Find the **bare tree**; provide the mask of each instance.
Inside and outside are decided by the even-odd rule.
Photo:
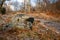
[[[3,5],[3,3],[7,0],[0,0],[0,9]]]
[[[24,0],[25,12],[28,12],[26,11],[30,12],[30,7],[31,3],[30,5],[30,0]]]
[[[3,6],[3,3],[7,0],[0,0],[0,13],[5,14],[6,10]]]

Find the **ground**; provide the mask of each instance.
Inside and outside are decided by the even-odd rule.
[[[33,24],[32,30],[29,29],[19,29],[19,28],[14,28],[12,30],[9,30],[9,31],[0,31],[0,40],[60,40],[60,30],[59,29],[60,29],[60,25],[59,24],[60,24],[60,22],[58,22],[59,21],[59,18],[56,18],[57,17],[51,16],[51,15],[48,15],[44,13],[32,13],[33,14],[29,13],[25,15],[29,15],[35,18],[34,24]],[[0,16],[1,18],[3,18],[3,20],[5,20],[6,23],[8,23],[10,20],[12,16],[13,16],[14,14],[13,15],[12,14],[7,14],[7,15]],[[54,25],[54,24],[56,24]],[[19,12],[18,12],[19,13]],[[55,26],[56,25],[56,26]]]

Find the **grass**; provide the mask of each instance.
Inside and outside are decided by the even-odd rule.
[[[8,31],[4,32],[1,32],[0,30],[0,40],[60,40],[60,34],[58,34],[55,32],[49,29],[47,30],[46,28],[39,24],[40,23],[35,21],[35,26],[34,24],[32,28],[33,30],[28,29],[24,29],[14,28]],[[35,16],[39,16],[37,15],[35,14]]]
[[[51,30],[45,30],[47,29],[42,26],[43,25],[38,25],[37,21],[35,26],[33,26],[33,30],[32,31],[28,29],[20,29],[16,28],[11,30],[4,33],[0,34],[0,39],[2,35],[3,40],[5,37],[6,39],[7,40],[9,39],[10,40],[17,40],[15,39],[20,40],[60,40],[60,34],[58,34],[54,32]],[[36,26],[37,26],[37,27],[36,28]]]

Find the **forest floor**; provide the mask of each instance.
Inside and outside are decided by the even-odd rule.
[[[59,15],[57,18],[56,16],[58,15],[54,16],[56,15],[52,16],[51,14],[41,13],[30,13],[25,15],[29,15],[35,18],[34,24],[33,25],[32,30],[28,29],[22,29],[16,28],[9,31],[4,32],[0,31],[0,40],[60,40],[60,22],[59,17],[60,19]],[[5,15],[1,16],[0,14],[0,17],[4,19],[6,22],[6,23],[10,21],[10,18],[15,14],[11,15],[13,14],[7,14],[9,15]],[[19,14],[20,14],[20,13],[19,12]],[[0,25],[1,25],[1,24],[0,23]]]

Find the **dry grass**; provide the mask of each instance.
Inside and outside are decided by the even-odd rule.
[[[36,23],[35,21],[36,25],[33,25],[33,30],[25,29],[21,29],[17,28],[4,32],[0,32],[0,40],[60,40],[60,34],[58,34],[54,32],[53,31],[48,29],[48,30],[41,25],[37,22]]]
[[[40,22],[39,21],[35,21],[35,25],[33,25],[32,30],[28,29],[24,29],[14,28],[8,31],[4,32],[0,31],[0,40],[60,40],[60,34],[57,34],[56,32],[46,28],[39,24]],[[27,14],[30,15],[35,16],[36,17],[40,17],[38,18],[42,17],[38,15],[40,14],[36,14],[32,13],[34,14]],[[8,18],[6,21],[9,22]]]

